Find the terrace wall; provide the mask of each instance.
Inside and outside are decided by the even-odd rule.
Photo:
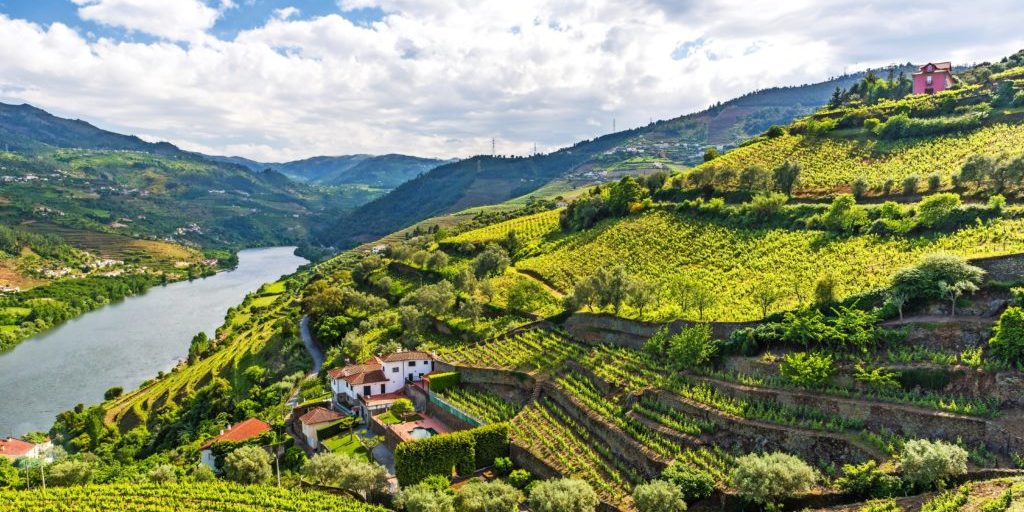
[[[471,384],[483,386],[486,390],[491,385],[505,386],[528,392],[532,392],[536,382],[533,376],[528,373],[501,369],[487,368],[480,368],[450,364],[442,361],[436,361],[434,371],[443,372],[455,371],[460,373],[460,379],[463,384]]]
[[[653,389],[644,392],[651,398],[687,414],[717,424],[721,429],[713,435],[713,443],[728,451],[751,452],[780,450],[797,455],[816,464],[829,464],[858,463],[873,458],[875,454],[851,439],[848,435],[789,427],[770,423],[733,417],[707,406],[689,402],[663,390]]]
[[[972,264],[986,270],[988,279],[1006,281],[1013,281],[1021,279],[1024,275],[1024,254],[1008,255],[970,260]]]
[[[565,321],[565,327],[572,336],[585,342],[593,344],[609,344],[636,349],[641,349],[646,341],[663,326],[668,325],[670,332],[677,332],[696,323],[682,320],[677,320],[667,324],[624,319],[607,314],[575,313]],[[713,336],[720,339],[728,338],[731,333],[738,329],[754,325],[753,323],[734,323],[714,322],[710,324]]]

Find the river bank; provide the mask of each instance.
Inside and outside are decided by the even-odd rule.
[[[291,246],[240,251],[238,266],[233,270],[194,280],[153,287],[143,293],[85,314],[44,333],[32,337],[8,352],[0,353],[0,388],[6,391],[0,395],[0,436],[19,435],[29,431],[49,429],[55,415],[80,403],[102,402],[105,390],[117,386],[132,390],[159,372],[168,370],[187,355],[191,338],[201,330],[210,334],[222,323],[227,310],[264,284],[294,271],[307,260],[294,255]]]

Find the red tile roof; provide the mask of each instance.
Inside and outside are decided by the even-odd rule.
[[[209,440],[203,445],[201,449],[206,449],[218,442],[228,441],[232,441],[236,442],[251,439],[271,429],[271,425],[256,418],[250,418],[232,426],[219,435]]]
[[[375,371],[382,371],[382,365],[373,359],[371,359],[366,362],[361,364],[353,364],[340,368],[335,368],[328,371],[328,375],[332,380],[345,379],[351,383],[355,383],[351,379],[356,376]]]
[[[299,418],[299,422],[306,425],[311,425],[329,422],[341,419],[344,417],[342,414],[322,407],[315,407]]]
[[[387,354],[382,356],[383,362],[394,362],[416,360],[433,360],[434,358],[432,354],[421,351],[401,351]]]
[[[924,73],[925,68],[930,65],[935,67],[935,72],[952,72],[952,67],[951,62],[927,63],[919,67],[919,71],[918,71],[913,74],[920,74]]]
[[[15,438],[9,438],[7,439],[0,439],[0,456],[3,456],[14,459],[27,455],[35,446],[34,444]]]
[[[391,403],[399,399],[406,398],[405,390],[400,390],[395,392],[361,397],[362,401],[369,406]]]

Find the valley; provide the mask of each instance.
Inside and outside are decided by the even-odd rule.
[[[18,148],[0,154],[6,172],[0,185],[1,261],[12,289],[2,295],[0,332],[22,343],[0,357],[0,386],[8,390],[0,425],[54,455],[0,460],[0,511],[48,505],[39,476],[48,470],[56,494],[98,511],[130,503],[183,510],[311,510],[313,499],[342,510],[458,511],[497,510],[650,512],[664,510],[1004,511],[1019,508],[1024,488],[1024,430],[1021,426],[1024,340],[1024,51],[998,61],[959,68],[949,90],[916,94],[904,68],[894,67],[886,79],[871,71],[801,87],[759,91],[695,114],[606,135],[543,155],[414,161],[400,155],[313,158],[291,166],[178,153],[176,148],[74,130],[67,138],[2,129]],[[44,384],[37,371],[88,375],[72,394],[63,379]],[[350,184],[382,192],[377,198],[345,198]],[[282,244],[302,245],[299,254],[328,255],[308,264]],[[23,405],[58,395],[44,410]]]

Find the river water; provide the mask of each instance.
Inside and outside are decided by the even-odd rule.
[[[48,431],[58,413],[72,408],[79,403],[89,404],[102,402],[105,390],[122,385],[127,393],[162,370],[169,370],[187,354],[191,338],[201,330],[210,335],[222,324],[227,310],[241,302],[245,295],[258,289],[261,285],[293,272],[307,260],[293,254],[293,246],[241,250],[237,269],[205,278],[155,287],[142,294],[85,314],[58,327],[30,338],[6,353],[0,353],[0,438],[38,430]]]

